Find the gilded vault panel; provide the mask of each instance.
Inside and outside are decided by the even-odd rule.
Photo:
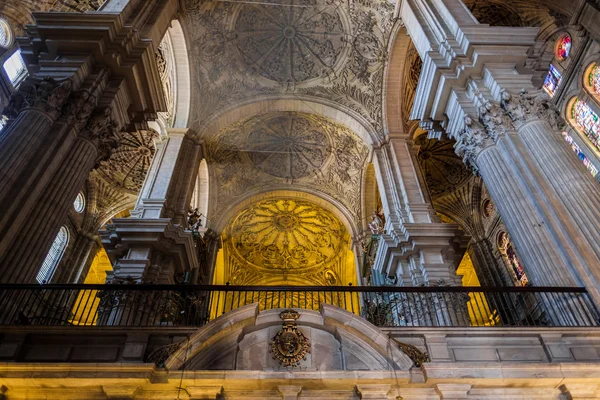
[[[223,238],[226,260],[226,278],[233,284],[237,285],[277,283],[284,284],[291,276],[295,277],[294,282],[303,281],[308,284],[323,285],[339,285],[350,277],[347,270],[350,237],[343,223],[329,211],[311,202],[295,199],[278,199],[259,202],[243,210],[230,224],[223,234]]]
[[[211,189],[216,195],[215,208],[211,213],[218,216],[225,206],[237,203],[253,190],[270,189],[300,189],[311,192],[319,192],[329,195],[345,206],[359,225],[361,216],[361,189],[362,177],[368,154],[368,148],[357,135],[345,127],[318,116],[294,112],[279,112],[262,115],[237,122],[206,142],[207,156],[211,170]]]
[[[244,102],[260,96],[281,94],[310,96],[336,102],[362,115],[377,131],[382,132],[382,90],[388,42],[393,25],[393,5],[386,0],[344,2],[336,0],[292,0],[233,2],[186,0],[183,25],[190,44],[193,90],[194,129],[200,130],[207,119],[233,104]]]

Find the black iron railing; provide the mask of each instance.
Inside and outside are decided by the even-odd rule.
[[[584,288],[539,287],[515,288],[451,287],[278,287],[272,286],[258,287],[178,285],[0,285],[0,325],[143,326],[200,326],[225,313],[248,304],[257,303],[262,310],[281,308],[299,308],[317,310],[325,303],[343,308],[364,318],[378,326],[385,327],[512,326],[600,326],[600,314]]]

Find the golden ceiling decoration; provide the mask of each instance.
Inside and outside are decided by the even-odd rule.
[[[240,213],[225,231],[223,238],[228,258],[229,281],[233,284],[250,284],[276,282],[284,285],[288,277],[295,276],[308,284],[325,285],[337,285],[341,284],[349,248],[349,236],[345,227],[337,217],[327,210],[310,202],[294,199],[264,200],[251,206]]]

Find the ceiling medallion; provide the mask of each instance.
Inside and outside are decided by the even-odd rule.
[[[308,80],[333,74],[344,46],[344,29],[338,7],[318,4],[317,0],[284,0],[276,4],[260,3],[241,6],[235,25],[236,46],[244,62],[264,78],[281,83],[291,85]]]
[[[331,146],[327,136],[317,122],[296,114],[288,113],[267,119],[253,129],[248,136],[247,143],[250,160],[256,167],[270,175],[291,180],[298,179],[318,172],[323,166],[331,153]]]
[[[309,341],[297,327],[296,320],[300,317],[299,313],[293,310],[285,310],[280,313],[280,317],[283,321],[282,329],[271,339],[270,344],[273,359],[279,360],[280,364],[286,367],[296,367],[301,361],[306,360],[306,354],[310,352],[310,345]]]
[[[320,270],[325,266],[336,262],[344,253],[347,231],[341,222],[330,212],[310,202],[292,199],[281,199],[277,200],[266,200],[255,204],[241,212],[228,230],[228,235],[231,239],[233,255],[239,260],[241,265],[271,273],[276,271],[307,274]]]

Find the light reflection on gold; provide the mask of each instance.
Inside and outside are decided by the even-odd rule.
[[[75,325],[95,325],[97,317],[97,310],[100,299],[96,296],[98,291],[94,290],[89,290],[79,294],[72,312],[73,317],[70,322]],[[83,284],[104,284],[106,281],[106,271],[112,271],[112,265],[104,248],[101,248],[95,256],[85,280]]]
[[[213,283],[246,286],[338,286],[357,285],[355,258],[350,245],[350,235],[341,221],[329,211],[311,202],[295,199],[278,199],[258,202],[241,211],[224,230],[222,237],[223,248],[217,254]],[[240,298],[235,295],[213,297],[212,316],[221,315],[220,311],[257,301],[262,309],[294,307],[318,310],[320,303],[324,302],[345,308],[355,313],[359,312],[358,294],[289,293],[285,295],[248,292]]]
[[[493,311],[490,308],[486,298],[482,293],[469,293],[470,301],[467,303],[471,325],[476,326],[491,326],[496,325]],[[474,287],[481,286],[477,276],[470,256],[466,251],[456,272],[458,275],[462,275],[462,285],[466,287]]]

